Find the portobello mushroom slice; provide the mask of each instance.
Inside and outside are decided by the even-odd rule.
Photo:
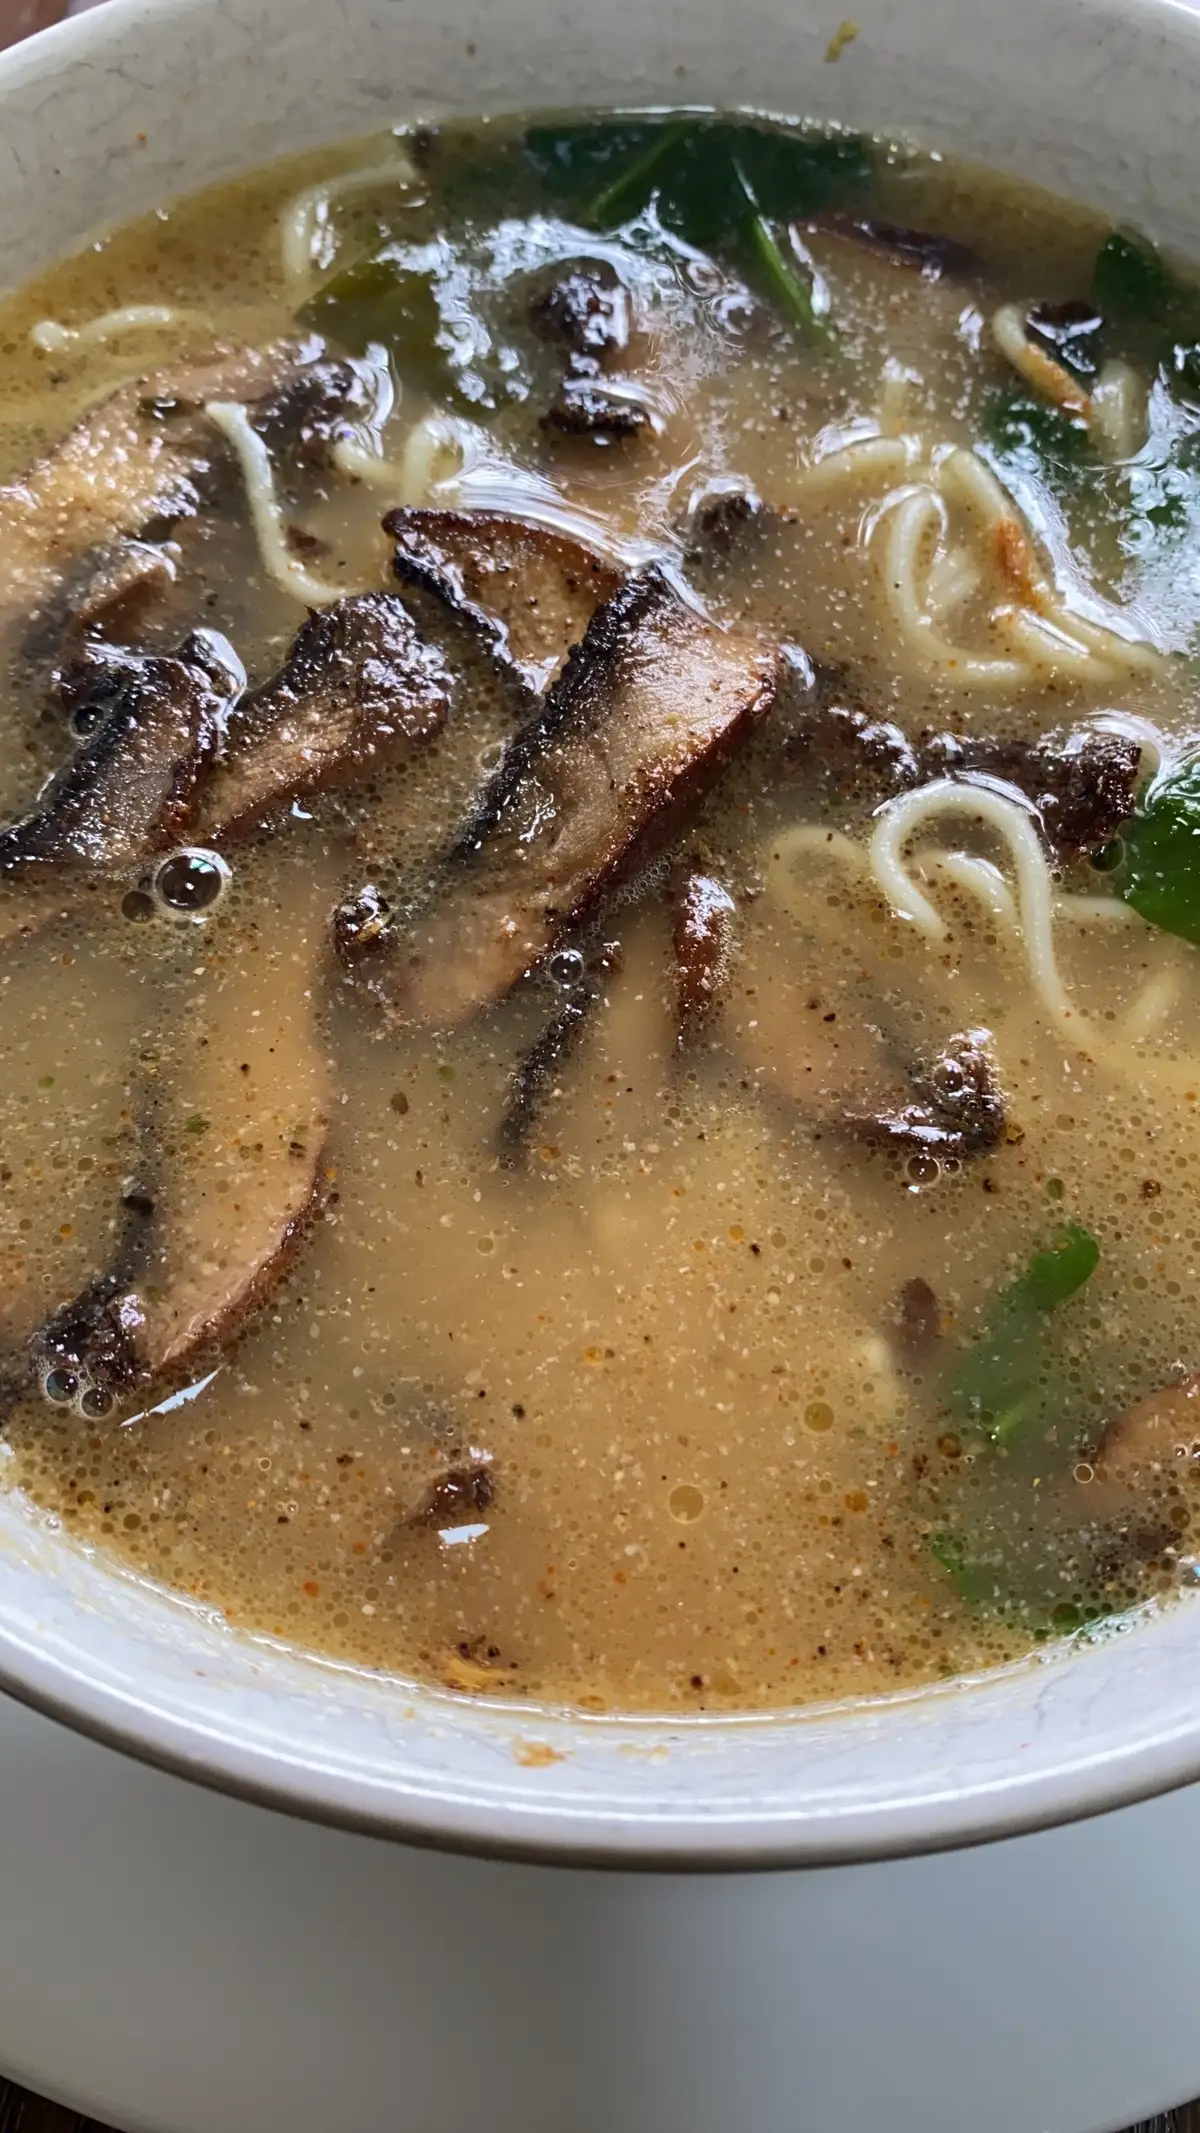
[[[540,690],[585,633],[594,613],[618,591],[624,575],[611,561],[571,537],[489,511],[457,512],[405,507],[387,514],[383,528],[395,541],[394,571],[401,583],[451,611],[492,655],[510,663],[529,688]]]
[[[601,444],[637,434],[649,425],[648,409],[626,383],[607,381],[606,374],[629,346],[630,309],[628,292],[610,261],[583,258],[566,267],[549,285],[536,290],[530,304],[530,318],[539,335],[564,350],[565,366],[559,389],[541,419],[542,427],[565,435],[589,436]]]
[[[689,872],[678,886],[674,907],[673,941],[677,1023],[681,1046],[694,1036],[719,1004],[728,980],[736,909],[734,899],[720,882],[701,871]]]
[[[575,1052],[603,996],[604,977],[622,967],[623,953],[619,941],[606,941],[588,952],[578,947],[560,949],[548,965],[549,978],[558,995],[553,1010],[532,1043],[521,1053],[511,1078],[508,1100],[496,1134],[496,1148],[501,1166],[514,1169],[528,1157],[532,1136],[548,1103],[559,1094],[558,1077]]]
[[[811,227],[858,246],[893,265],[920,274],[926,281],[937,281],[945,277],[959,281],[974,281],[983,273],[983,260],[970,246],[947,236],[876,219],[829,213],[816,217]]]
[[[441,896],[408,927],[386,926],[356,959],[366,985],[392,1014],[429,1026],[450,1027],[502,996],[666,840],[705,793],[772,705],[776,680],[776,653],[752,637],[719,631],[684,603],[661,572],[652,568],[626,586],[598,611],[536,719],[512,739],[471,820],[441,867]]]
[[[281,810],[318,789],[400,759],[439,732],[447,713],[453,684],[441,652],[423,639],[398,596],[377,592],[348,597],[309,618],[296,635],[281,671],[264,687],[240,700],[228,721],[220,762],[205,792],[199,817],[199,835],[214,842],[227,842],[249,834]]]
[[[914,1067],[909,1078],[917,1101],[873,1114],[846,1114],[845,1129],[863,1141],[960,1159],[992,1151],[1004,1137],[1005,1107],[990,1051],[990,1032],[974,1028],[950,1038],[931,1065]]]
[[[1081,1530],[1085,1561],[1103,1586],[1134,1589],[1147,1566],[1178,1551],[1188,1526],[1188,1506],[1182,1484],[1200,1454],[1200,1373],[1194,1373],[1147,1396],[1109,1421],[1083,1464],[1057,1486],[1053,1500],[1057,1512]]]
[[[296,351],[280,347],[266,353],[244,350],[201,364],[156,373],[125,385],[84,414],[63,439],[16,482],[0,488],[0,619],[40,608],[84,556],[196,515],[226,452],[224,440],[203,412],[211,398],[258,398],[296,370]]]
[[[330,883],[293,868],[282,893],[279,929],[248,921],[233,928],[200,991],[180,999],[141,1104],[142,1170],[124,1198],[128,1221],[114,1264],[46,1326],[34,1347],[34,1369],[41,1382],[54,1370],[73,1374],[82,1397],[103,1405],[125,1391],[150,1385],[232,1340],[264,1304],[301,1251],[325,1201],[329,1176],[325,1151],[331,1096],[330,1072],[317,1011]]]
[[[193,824],[201,780],[213,757],[240,667],[219,639],[199,632],[174,655],[143,654],[93,643],[62,677],[59,694],[69,723],[81,739],[76,754],[52,780],[32,814],[0,831],[0,941],[37,929],[98,885],[127,877],[148,858],[185,840]]]
[[[1037,810],[1048,842],[1061,858],[1096,852],[1112,840],[1134,810],[1141,776],[1141,744],[1130,736],[1095,728],[1045,735],[1032,742],[982,736],[934,735],[919,750],[924,777],[979,771],[1008,781],[1026,794]]]

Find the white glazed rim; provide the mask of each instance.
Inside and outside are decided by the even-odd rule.
[[[0,1499],[0,1685],[27,1703],[111,1745],[190,1778],[292,1813],[411,1841],[526,1858],[624,1866],[749,1868],[841,1862],[964,1845],[1085,1816],[1171,1789],[1200,1777],[1200,1604],[1180,1605],[1070,1657],[1055,1655],[973,1685],[847,1710],[749,1720],[611,1721],[479,1704],[348,1671],[230,1632],[182,1602],[107,1566],[47,1528],[12,1493]],[[1200,171],[1193,112],[1200,83],[1200,23],[1171,0],[859,0],[853,66],[819,71],[841,0],[739,0],[606,0],[443,0],[435,16],[410,0],[155,0],[114,0],[0,58],[0,283],[36,267],[54,230],[57,248],[90,234],[99,197],[113,220],[251,161],[418,112],[679,100],[672,62],[685,35],[694,52],[687,101],[801,109],[870,126],[908,129],[1070,188],[1185,244]]]

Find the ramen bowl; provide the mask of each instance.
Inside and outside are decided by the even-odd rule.
[[[0,1501],[0,1683],[19,1698],[126,1751],[215,1786],[316,1819],[418,1842],[520,1857],[625,1865],[738,1868],[846,1861],[950,1847],[1085,1816],[1200,1776],[1200,1613],[1185,1599],[1093,1639],[973,1681],[876,1701],[758,1717],[610,1718],[460,1696],[328,1661],[253,1635],[85,1550],[10,1486]],[[750,0],[733,15],[714,0],[613,0],[602,10],[574,0],[448,0],[435,12],[407,0],[349,0],[334,13],[320,0],[112,0],[110,7],[54,30],[0,60],[0,276],[7,287],[113,224],[227,174],[398,121],[557,106],[740,105],[906,135],[1073,194],[1187,251],[1200,162],[1193,119],[1200,82],[1200,19],[1173,5],[1020,0],[1001,13],[982,0],[868,0],[849,26],[815,1]]]

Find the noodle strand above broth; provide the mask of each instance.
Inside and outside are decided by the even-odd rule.
[[[0,719],[0,1379],[8,1481],[74,1536],[253,1631],[456,1691],[609,1710],[750,1711],[908,1689],[1018,1659],[1180,1597],[1193,1578],[1200,1172],[1200,716],[1200,281],[1083,207],[914,148],[733,113],[559,115],[400,129],[163,207],[0,301]]]

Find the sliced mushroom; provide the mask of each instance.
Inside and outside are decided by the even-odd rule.
[[[207,400],[231,396],[254,399],[278,384],[296,368],[296,352],[277,348],[265,353],[243,350],[202,365],[188,365],[133,381],[91,408],[47,455],[34,464],[17,482],[0,489],[0,618],[17,613],[31,614],[53,596],[80,558],[195,515],[225,454],[224,441],[202,412]]]
[[[624,587],[595,617],[536,720],[513,738],[471,821],[443,864],[441,896],[406,932],[391,926],[358,961],[366,984],[391,1012],[427,1025],[450,1027],[504,994],[618,883],[637,869],[704,794],[774,701],[776,655],[754,638],[719,632],[687,606],[657,569]]]
[[[200,991],[180,1004],[143,1103],[143,1170],[124,1201],[129,1220],[114,1266],[46,1326],[35,1347],[35,1371],[68,1370],[101,1400],[152,1383],[233,1339],[264,1303],[299,1253],[322,1207],[327,1189],[325,1146],[331,1097],[329,1070],[317,1012],[329,883],[299,870],[290,876],[277,936],[260,924],[240,924]]]
[[[984,267],[980,256],[968,245],[947,236],[873,219],[831,214],[819,217],[813,227],[860,246],[895,266],[920,273],[925,280],[935,281],[945,277],[965,281],[977,279]]]
[[[447,714],[452,681],[441,653],[423,639],[398,597],[381,592],[350,596],[311,617],[297,633],[281,671],[264,687],[241,700],[229,719],[220,764],[203,798],[198,833],[218,843],[245,836],[295,800],[363,771],[393,763],[438,732]]]
[[[1200,1455],[1200,1372],[1144,1397],[1108,1423],[1088,1458],[1058,1485],[1051,1503],[1060,1518],[1081,1529],[1084,1560],[1102,1586],[1132,1592],[1148,1565],[1177,1553],[1188,1525],[1188,1509],[1183,1486]]]
[[[121,877],[150,855],[181,842],[194,820],[199,782],[216,748],[229,698],[218,693],[217,663],[210,643],[189,639],[175,656],[143,654],[101,644],[90,645],[61,679],[61,698],[71,726],[82,741],[77,753],[51,782],[35,812],[0,832],[0,877],[40,895],[48,887],[52,902],[91,881]]]
[[[677,1020],[680,1044],[694,1036],[720,1002],[728,978],[736,910],[734,899],[720,882],[705,873],[693,870],[682,879],[675,898],[673,936]]]
[[[1141,773],[1141,744],[1127,735],[1087,727],[1074,732],[1045,735],[1032,742],[981,736],[935,735],[920,747],[923,776],[931,777],[966,771],[984,772],[1018,786],[1036,806],[1048,841],[1062,858],[1097,851],[1113,839],[1134,810]]]
[[[294,472],[322,471],[332,462],[333,447],[348,425],[376,415],[377,393],[374,386],[351,361],[326,359],[302,365],[254,403],[252,423],[274,456]]]
[[[587,356],[603,363],[624,352],[629,343],[630,311],[628,291],[609,261],[583,258],[557,270],[552,282],[537,289],[530,301],[530,317],[537,332],[545,339],[557,343],[573,356]]]
[[[909,1079],[918,1100],[894,1110],[883,1109],[873,1114],[849,1114],[844,1121],[849,1131],[866,1141],[960,1159],[993,1150],[1003,1138],[1006,1110],[990,1052],[990,1032],[974,1029],[950,1038],[931,1066],[914,1068]]]
[[[412,1528],[441,1529],[474,1522],[493,1505],[495,1494],[495,1481],[490,1454],[472,1447],[466,1455],[458,1455],[428,1484],[421,1500],[406,1518],[405,1524]]]
[[[84,638],[93,634],[129,638],[141,620],[143,610],[166,592],[176,579],[176,560],[164,545],[123,537],[87,552],[69,569],[53,597],[37,611],[26,632],[21,648],[25,659],[35,666],[50,667],[77,657]]]
[[[585,258],[560,271],[552,284],[535,292],[529,311],[537,332],[565,350],[566,364],[558,393],[541,419],[542,426],[565,435],[587,436],[600,443],[633,436],[650,424],[648,410],[629,384],[605,376],[629,344],[630,312],[628,292],[610,262]]]
[[[610,382],[589,368],[585,369],[581,360],[563,381],[554,399],[541,418],[541,427],[564,436],[589,439],[598,444],[609,444],[634,437],[650,427],[650,415],[646,406],[632,391],[619,388],[615,381]]]
[[[509,1098],[495,1139],[502,1166],[513,1169],[526,1159],[532,1131],[539,1120],[559,1074],[577,1046],[599,997],[598,988],[584,979],[563,1000],[529,1049],[522,1055],[513,1074]]]
[[[389,514],[383,525],[396,542],[394,571],[404,585],[429,596],[468,625],[488,649],[510,662],[531,688],[540,689],[584,635],[595,611],[617,592],[624,575],[611,561],[569,537],[492,512],[459,513],[403,508]]]
[[[935,1292],[925,1277],[915,1276],[905,1281],[898,1292],[892,1311],[891,1337],[895,1348],[902,1361],[916,1365],[926,1362],[940,1339],[942,1331],[941,1312]]]
[[[922,762],[901,729],[892,722],[881,720],[839,697],[836,677],[817,675],[815,686],[796,705],[782,744],[783,761],[790,776],[798,774],[828,802],[851,800],[872,805],[923,781]]]

